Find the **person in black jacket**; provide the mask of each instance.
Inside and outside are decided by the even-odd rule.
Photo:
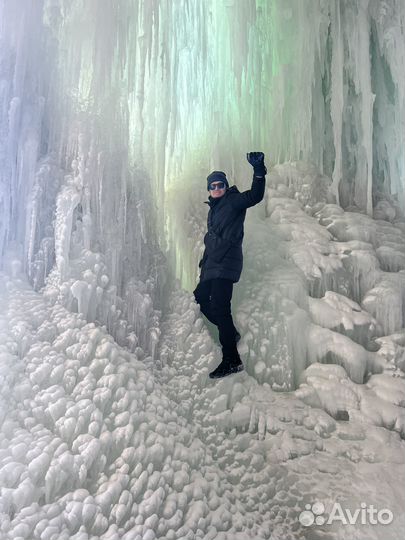
[[[213,171],[207,178],[207,188],[210,192],[209,201],[205,201],[210,207],[207,220],[207,232],[204,237],[205,247],[203,257],[199,263],[200,270],[200,280],[193,293],[202,313],[214,324],[218,327],[223,359],[219,366],[209,374],[210,378],[217,378],[243,370],[243,365],[237,349],[236,343],[240,339],[240,335],[234,325],[231,312],[231,302],[233,290],[233,284],[239,281],[243,266],[242,244],[244,233],[244,222],[247,208],[251,207],[259,203],[264,198],[266,169],[263,152],[252,152],[247,154],[247,158],[254,171],[251,189],[241,193],[236,186],[229,187],[225,172],[219,171]]]

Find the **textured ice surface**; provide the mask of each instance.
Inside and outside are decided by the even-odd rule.
[[[300,377],[301,386],[295,392],[277,393],[267,384],[260,384],[246,372],[212,383],[207,374],[218,362],[219,350],[208,334],[192,296],[179,288],[171,294],[169,313],[161,325],[160,364],[151,372],[134,354],[117,345],[105,331],[59,305],[50,306],[23,281],[2,275],[0,297],[3,308],[0,319],[1,429],[0,434],[1,532],[3,539],[68,539],[221,538],[225,539],[266,538],[317,538],[318,531],[300,526],[298,516],[306,504],[320,499],[327,506],[337,499],[354,509],[363,501],[395,512],[395,525],[357,528],[357,538],[400,538],[403,520],[400,487],[405,479],[404,444],[399,435],[405,394],[404,379],[374,374],[365,386],[353,383],[342,366],[312,363]],[[326,531],[330,538],[341,538],[343,529],[333,525]],[[349,422],[336,420],[337,411],[349,411]]]

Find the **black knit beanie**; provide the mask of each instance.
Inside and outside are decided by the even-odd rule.
[[[207,178],[207,190],[209,190],[209,187],[212,182],[219,181],[223,181],[228,188],[229,188],[229,184],[225,173],[221,171],[213,171]]]

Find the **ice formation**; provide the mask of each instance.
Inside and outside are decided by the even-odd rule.
[[[313,363],[301,373],[297,391],[275,392],[267,382],[258,382],[253,365],[246,372],[210,385],[208,373],[219,359],[218,345],[211,339],[191,294],[177,288],[171,293],[168,317],[161,324],[162,337],[158,352],[160,365],[149,368],[143,357],[120,347],[106,331],[59,304],[50,304],[23,279],[2,274],[0,296],[3,308],[0,320],[1,412],[2,428],[0,433],[1,533],[5,539],[29,538],[54,539],[114,538],[118,539],[191,538],[229,539],[264,538],[318,538],[316,531],[299,526],[298,515],[307,503],[321,499],[326,507],[338,499],[355,508],[364,501],[379,508],[389,507],[396,517],[394,526],[369,526],[357,531],[359,538],[401,538],[404,520],[402,500],[395,495],[405,481],[404,434],[405,379],[376,372],[365,385],[353,382],[344,368],[333,363]],[[394,366],[400,357],[404,362],[405,338],[404,334],[390,360]],[[329,529],[332,538],[340,538],[341,529]],[[349,422],[338,419],[343,410],[349,414]]]
[[[400,539],[405,522],[405,216],[405,3],[401,0],[265,0],[130,0],[102,3],[95,0],[0,1],[0,539],[11,540],[284,539]],[[246,371],[213,384],[206,376],[221,358],[218,339],[193,300],[206,217],[206,176],[212,168],[225,170],[231,182],[247,190],[251,173],[244,153],[263,149],[269,168],[265,200],[247,215],[244,245],[245,266],[233,298],[234,319],[242,337],[239,347]],[[328,512],[337,499],[353,510],[363,502],[391,510],[395,519],[390,525],[304,526],[298,518],[306,505],[321,500]]]

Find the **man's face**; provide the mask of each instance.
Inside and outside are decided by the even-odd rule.
[[[219,198],[223,196],[226,190],[226,186],[224,182],[220,181],[215,181],[210,184],[210,190],[209,192],[211,197],[215,198]]]

